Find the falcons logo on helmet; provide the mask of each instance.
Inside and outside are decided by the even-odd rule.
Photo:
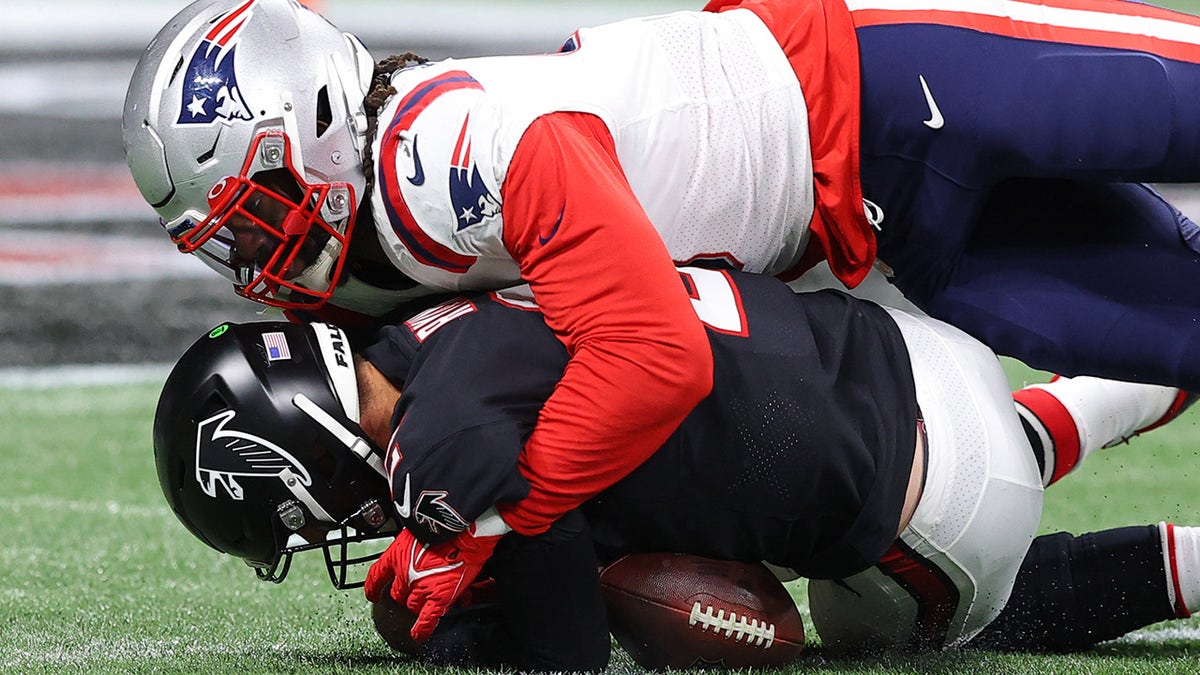
[[[207,496],[217,498],[217,486],[221,485],[233,500],[244,500],[244,490],[234,477],[277,477],[286,472],[290,472],[305,486],[311,486],[311,478],[305,467],[294,457],[281,448],[266,440],[248,433],[226,428],[236,415],[236,410],[226,410],[204,420],[197,425],[196,466],[196,479]]]

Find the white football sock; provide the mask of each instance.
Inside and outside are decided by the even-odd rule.
[[[1200,609],[1200,527],[1179,527],[1170,523],[1160,522],[1159,527],[1162,543],[1164,565],[1166,573],[1169,600],[1176,613],[1177,618],[1189,618],[1193,612]]]
[[[1045,461],[1044,484],[1049,485],[1071,471],[1095,450],[1120,443],[1156,425],[1182,404],[1182,397],[1178,388],[1123,382],[1083,376],[1072,378],[1058,378],[1048,383],[1031,385],[1013,394],[1018,412],[1041,438]]]

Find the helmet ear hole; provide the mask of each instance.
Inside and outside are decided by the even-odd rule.
[[[168,81],[168,86],[170,86],[174,83],[175,79],[180,71],[183,67],[185,62],[184,58],[181,54],[179,58],[173,69],[170,77]]]
[[[230,406],[226,404],[224,397],[217,391],[213,391],[209,395],[198,409],[196,419],[205,419],[217,413],[230,409]]]
[[[316,474],[328,477],[327,483],[333,485],[345,480],[343,476],[338,456],[332,452],[327,444],[318,440],[313,442],[309,454],[311,458],[309,464]]]
[[[221,135],[219,129],[216,135],[215,134],[213,145],[207,150],[195,158],[198,166],[206,163],[212,159],[215,155],[216,151]]]
[[[316,135],[318,138],[322,137],[332,124],[332,111],[328,91],[328,86],[322,86],[318,92],[316,104]]]

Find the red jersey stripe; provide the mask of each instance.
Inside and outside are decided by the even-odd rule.
[[[930,24],[967,29],[1015,38],[1106,48],[1137,50],[1176,60],[1200,63],[1200,20],[1191,16],[1134,3],[1067,0],[1042,4],[1003,0],[971,5],[968,10],[960,3],[943,0],[865,0],[849,3],[855,28],[883,25],[914,24]]]
[[[401,100],[394,117],[382,138],[378,166],[378,186],[384,197],[385,210],[394,231],[417,261],[425,265],[456,273],[465,273],[476,261],[477,257],[460,254],[430,237],[417,223],[403,196],[396,167],[396,159],[401,133],[409,128],[418,115],[442,94],[459,89],[482,89],[481,85],[464,71],[450,71],[417,86]],[[463,134],[467,130],[465,120]]]
[[[880,571],[901,586],[916,602],[918,609],[916,620],[907,646],[921,650],[937,649],[945,645],[946,638],[960,601],[959,590],[948,576],[932,562],[898,539],[877,564]]]

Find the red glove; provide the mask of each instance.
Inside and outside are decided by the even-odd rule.
[[[414,641],[423,642],[431,636],[442,616],[463,596],[493,552],[500,539],[509,529],[493,508],[454,539],[434,545],[422,544],[406,529],[401,531],[380,558],[370,567],[365,582],[364,589],[367,599],[373,603],[379,601],[386,585],[391,582],[391,597],[418,615],[410,631]]]

